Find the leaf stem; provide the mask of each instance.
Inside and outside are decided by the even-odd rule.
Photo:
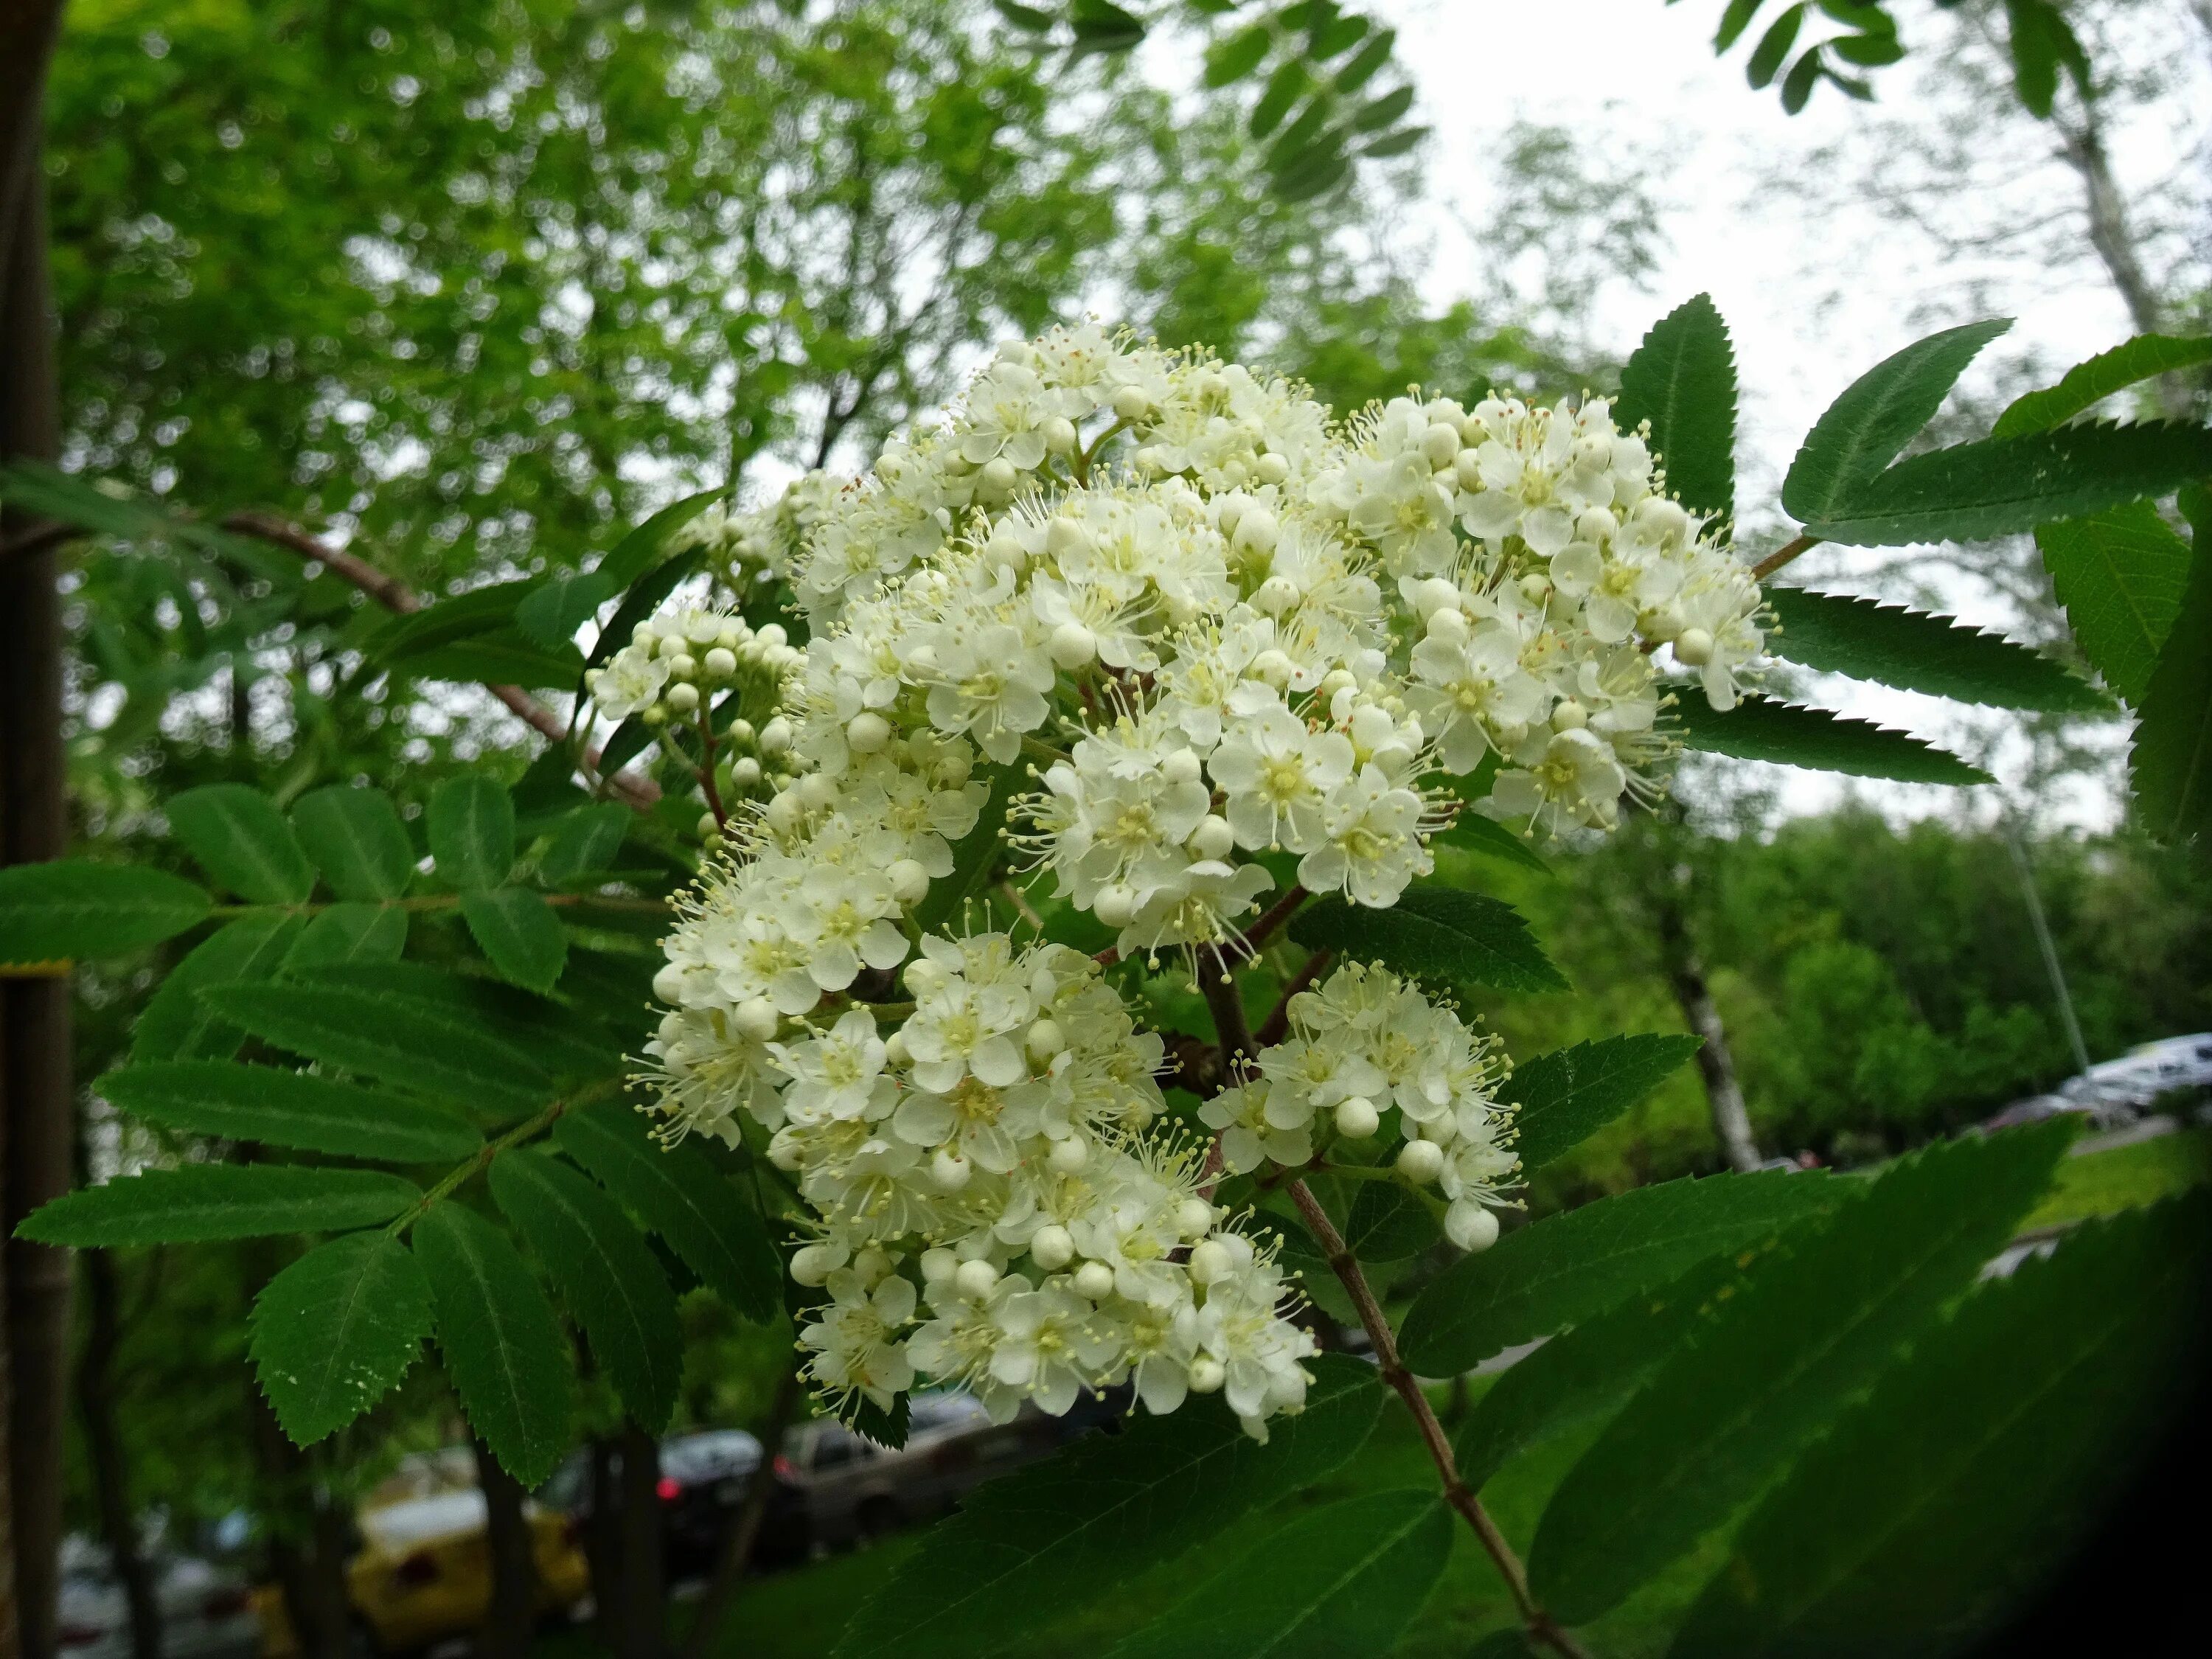
[[[1801,534],[1753,566],[1752,574],[1757,579],[1763,580],[1820,542],[1820,538]]]
[[[621,1079],[607,1079],[561,1099],[556,1099],[537,1114],[487,1143],[426,1191],[419,1202],[387,1224],[386,1233],[396,1237],[403,1234],[436,1203],[447,1198],[472,1178],[487,1170],[498,1154],[536,1137],[571,1110],[603,1097],[620,1087]]]
[[[1420,1386],[1405,1366],[1396,1349],[1394,1333],[1357,1260],[1327,1212],[1301,1178],[1290,1182],[1287,1190],[1352,1302],[1372,1344],[1382,1379],[1400,1395],[1413,1413],[1426,1448],[1441,1476],[1446,1501],[1466,1520],[1504,1579],[1528,1637],[1565,1659],[1587,1659],[1586,1651],[1532,1598],[1522,1563],[1492,1518],[1459,1475],[1449,1439]]]

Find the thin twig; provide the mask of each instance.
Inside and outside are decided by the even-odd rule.
[[[1308,988],[1325,969],[1334,955],[1328,950],[1315,951],[1295,976],[1285,986],[1277,1003],[1262,1024],[1256,1038],[1262,1048],[1280,1042],[1287,1031],[1290,1005],[1293,998]]]
[[[1400,1358],[1392,1329],[1358,1261],[1324,1209],[1302,1179],[1289,1182],[1288,1192],[1352,1301],[1374,1348],[1382,1377],[1401,1397],[1413,1414],[1425,1446],[1442,1478],[1446,1499],[1474,1530],[1507,1584],[1523,1625],[1531,1638],[1566,1659],[1588,1659],[1585,1651],[1531,1596],[1523,1567],[1512,1548],[1457,1471],[1449,1441],[1421,1388]]]
[[[405,1231],[438,1202],[448,1197],[471,1179],[487,1170],[499,1153],[535,1138],[570,1111],[612,1094],[621,1087],[621,1079],[611,1079],[580,1090],[570,1096],[554,1101],[537,1114],[486,1144],[425,1192],[420,1200],[387,1224],[386,1232],[396,1237]]]
[[[1274,905],[1271,907],[1243,937],[1242,955],[1247,959],[1255,959],[1273,933],[1285,923],[1310,895],[1303,885],[1294,885]]]
[[[1763,580],[1818,544],[1821,538],[1801,534],[1753,566],[1752,573],[1756,579]]]
[[[1243,1061],[1255,1052],[1242,1001],[1241,991],[1221,951],[1216,946],[1201,957],[1195,977],[1213,1019],[1226,1074],[1232,1079],[1238,1074]]]

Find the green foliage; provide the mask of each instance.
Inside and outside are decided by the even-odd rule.
[[[401,1241],[386,1232],[361,1232],[331,1240],[294,1261],[265,1285],[252,1306],[251,1352],[258,1380],[286,1434],[301,1446],[319,1441],[362,1415],[392,1389],[411,1367],[434,1324],[429,1286],[422,1268]]]
[[[1650,420],[1651,447],[1665,472],[1668,489],[1694,511],[1724,520],[1732,518],[1734,503],[1734,448],[1737,394],[1735,362],[1728,330],[1710,295],[1700,293],[1651,327],[1622,369],[1620,392],[1614,407],[1615,420],[1626,429]]]
[[[513,868],[515,851],[514,811],[511,795],[498,781],[477,774],[449,779],[433,792],[426,815],[429,849],[441,878],[455,890],[466,893],[497,887],[507,880]]]
[[[1468,1370],[1505,1347],[1545,1336],[1674,1278],[1702,1259],[1754,1246],[1796,1221],[1841,1207],[1859,1194],[1856,1185],[1829,1176],[1773,1172],[1717,1176],[1644,1188],[1570,1210],[1509,1234],[1488,1250],[1455,1261],[1422,1291],[1402,1322],[1401,1346],[1409,1365],[1423,1375],[1443,1376]]]
[[[278,1048],[413,1091],[475,1108],[491,1103],[521,1107],[541,1103],[550,1093],[549,1083],[529,1054],[486,1030],[464,1009],[392,995],[366,995],[317,985],[270,984],[220,987],[202,994],[217,1013]]]
[[[1807,45],[1782,78],[1780,102],[1787,115],[1802,112],[1819,83],[1826,82],[1856,101],[1872,100],[1875,89],[1868,76],[1849,72],[1881,68],[1900,61],[1907,52],[1888,0],[1826,0],[1817,8],[1821,21],[1838,30]],[[2015,95],[2038,119],[2051,115],[2063,70],[2085,100],[2092,94],[2092,74],[2088,56],[2057,0],[2003,0]],[[1755,90],[1772,83],[1814,9],[1801,3],[1790,6],[1771,24],[1747,59],[1747,80]],[[1726,54],[1759,15],[1765,0],[1729,0],[1714,40],[1716,56]]]
[[[622,1200],[634,1217],[659,1234],[687,1267],[744,1316],[759,1324],[772,1321],[781,1308],[782,1263],[770,1243],[757,1210],[734,1192],[697,1146],[687,1142],[664,1147],[656,1143],[636,1111],[610,1102],[566,1115],[556,1124],[555,1139],[560,1148]]]
[[[1453,1514],[1433,1490],[1401,1490],[1364,1494],[1304,1513],[1193,1586],[1182,1600],[1108,1651],[1108,1659],[1177,1659],[1194,1652],[1237,1659],[1328,1659],[1335,1656],[1388,1650],[1442,1574],[1453,1540]]]
[[[1808,525],[1837,517],[1845,503],[1886,469],[1929,421],[1964,370],[1984,346],[2010,326],[2010,320],[1999,318],[1944,331],[1908,345],[1856,380],[1817,421],[1790,467],[1782,489],[1782,504],[1796,520]]]
[[[1882,1375],[1901,1345],[1970,1282],[2040,1194],[2074,1128],[2060,1122],[1935,1147],[1890,1168],[1860,1201],[1842,1206],[1820,1231],[1795,1240],[1766,1263],[1696,1346],[1678,1351],[1602,1432],[1571,1473],[1547,1508],[1528,1559],[1532,1589],[1561,1617],[1578,1624],[1605,1612],[1747,1502],[1851,1399]]]
[[[550,991],[560,977],[567,958],[568,939],[558,918],[541,895],[522,888],[508,887],[464,893],[460,908],[470,932],[502,978],[540,993]]]
[[[1539,1055],[1516,1066],[1506,1094],[1516,1103],[1515,1147],[1524,1173],[1533,1171],[1580,1143],[1644,1097],[1702,1046],[1699,1037],[1667,1033],[1615,1036]]]
[[[264,981],[275,976],[302,936],[307,922],[297,916],[263,911],[238,917],[202,940],[171,969],[147,1004],[132,1035],[131,1057],[141,1063],[167,1060],[226,1059],[235,1053],[246,1033],[222,1019],[201,1000],[200,991],[212,986]]]
[[[413,1227],[414,1252],[430,1287],[441,1357],[471,1425],[496,1458],[526,1488],[536,1486],[550,1474],[568,1446],[574,1387],[570,1351],[546,1295],[511,1242],[495,1224],[457,1202],[434,1204]]]
[[[1414,886],[1387,913],[1356,906],[1336,896],[1326,896],[1303,908],[1291,922],[1291,937],[1301,945],[1385,965],[1399,972],[1447,984],[1488,984],[1511,990],[1564,989],[1567,981],[1540,950],[1519,913],[1498,899],[1442,887]]]
[[[2149,501],[2139,501],[2092,515],[2037,526],[2036,539],[2076,644],[2114,693],[2139,706],[2156,660],[2180,608],[2190,568],[2191,550]]]
[[[164,807],[173,830],[200,864],[221,885],[250,902],[276,904],[303,903],[313,890],[315,872],[293,830],[272,800],[259,792],[239,784],[213,784],[190,789],[170,798]]]
[[[145,866],[65,860],[0,868],[0,961],[25,963],[121,954],[180,934],[208,916],[212,902],[203,890],[171,874]]]
[[[1437,835],[1436,841],[1494,856],[1540,874],[1550,873],[1551,866],[1528,845],[1532,837],[1520,835],[1498,822],[1477,813],[1462,811],[1447,829]]]
[[[2212,337],[2179,337],[2150,334],[2137,336],[2073,368],[2053,386],[2023,394],[2008,405],[1991,428],[1990,437],[2006,438],[2048,430],[2085,412],[2119,392],[2155,376],[2212,362]]]
[[[1937,746],[1899,731],[1816,708],[1762,696],[1745,697],[1729,711],[1716,711],[1692,692],[1680,698],[1674,711],[1681,724],[1680,738],[1686,748],[1753,760],[1904,781],[1960,785],[1991,781],[1987,773]]]
[[[331,1231],[384,1223],[410,1208],[421,1196],[410,1182],[385,1172],[287,1165],[200,1164],[151,1171],[64,1194],[37,1210],[17,1228],[18,1237],[78,1249],[201,1242]]]
[[[1822,539],[1857,546],[1897,546],[1946,540],[1972,541],[2030,531],[2051,520],[2081,517],[2163,494],[2212,472],[2212,428],[2163,422],[2130,424],[2081,423],[2015,438],[1987,440],[1911,456],[1858,486],[1826,516],[1809,520],[1806,530]]]
[[[1960,625],[1953,618],[1853,596],[1769,586],[1765,595],[1782,626],[1767,636],[1776,654],[1815,669],[1986,706],[2045,710],[2093,710],[2108,707],[2094,689],[2049,658],[1996,634]]]
[[[605,1191],[570,1167],[526,1148],[504,1152],[491,1164],[490,1185],[495,1202],[545,1266],[565,1304],[589,1337],[594,1358],[608,1375],[633,1419],[652,1433],[665,1430],[675,1404],[682,1369],[682,1346],[675,1297],[645,1240]]]
[[[317,1075],[223,1060],[188,1060],[137,1065],[106,1074],[98,1084],[99,1092],[113,1103],[155,1125],[167,1129],[352,1158],[397,1162],[449,1161],[469,1156],[481,1145],[480,1138],[461,1121],[447,1112],[394,1095],[373,1091]]]
[[[1865,1651],[1911,1655],[1952,1653],[2035,1590],[2063,1552],[2095,1522],[2125,1477],[2143,1432],[2171,1408],[2174,1381],[2202,1365],[2200,1322],[2212,1236],[2212,1206],[2202,1194],[2077,1230],[2049,1260],[2028,1260],[2007,1278],[1975,1290],[1950,1320],[1923,1335],[1744,1522],[1729,1554],[1682,1626],[1672,1650],[1682,1656]]]
[[[924,934],[942,930],[958,915],[964,902],[985,883],[1000,858],[1010,803],[1024,788],[1027,781],[1020,762],[989,768],[983,777],[989,791],[973,830],[953,849],[953,867],[949,875],[935,879],[912,915],[917,933]]]
[[[398,960],[404,953],[409,933],[407,912],[395,905],[343,902],[332,904],[308,919],[296,943],[284,959],[283,969],[289,974],[352,964],[388,963]]]
[[[957,1516],[938,1526],[858,1612],[835,1650],[838,1659],[896,1654],[905,1659],[994,1654],[1033,1636],[1039,1609],[1070,1610],[1103,1600],[1136,1573],[1204,1546],[1239,1516],[1328,1474],[1352,1458],[1373,1430],[1388,1396],[1371,1368],[1350,1358],[1325,1356],[1309,1364],[1316,1376],[1303,1413],[1277,1420],[1264,1447],[1251,1440],[1226,1413],[1198,1401],[1170,1416],[1137,1418],[1117,1437],[1083,1440],[1045,1462],[997,1480],[971,1492]]]
[[[538,862],[538,875],[547,883],[556,886],[607,870],[622,847],[634,816],[629,809],[617,804],[603,803],[578,808],[559,820]]]
[[[2136,811],[2154,835],[2179,842],[2196,839],[2212,845],[2212,504],[2199,492],[2191,516],[2195,548],[2187,587],[2166,641],[2145,688],[2129,762]]]
[[[389,799],[379,791],[335,785],[309,792],[293,807],[293,825],[333,892],[346,901],[386,901],[404,896],[416,863],[404,826]]]

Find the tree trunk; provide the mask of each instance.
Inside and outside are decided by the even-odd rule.
[[[1704,1041],[1696,1058],[1707,1094],[1716,1138],[1730,1168],[1739,1171],[1757,1170],[1762,1163],[1733,1063],[1725,1027],[1711,994],[1700,962],[1688,938],[1683,912],[1671,894],[1658,906],[1658,928],[1668,979],[1688,1025]]]
[[[286,1436],[256,1382],[247,1381],[250,1427],[269,1525],[270,1565],[278,1584],[300,1659],[349,1659],[350,1612],[344,1574],[349,1540],[344,1516],[320,1488],[313,1459]]]
[[[659,1446],[653,1437],[633,1426],[626,1426],[619,1437],[620,1472],[618,1608],[614,1633],[617,1659],[659,1659],[665,1648],[665,1582],[663,1526],[658,1490],[659,1474]]]
[[[538,1606],[538,1584],[532,1537],[525,1509],[525,1494],[518,1480],[501,1466],[480,1438],[476,1438],[474,1450],[479,1483],[486,1501],[486,1545],[491,1591],[484,1620],[474,1644],[477,1659],[519,1659],[528,1651]]]
[[[594,1605],[594,1625],[603,1644],[611,1652],[618,1647],[620,1611],[622,1601],[621,1495],[618,1470],[618,1455],[614,1440],[595,1436],[587,1446],[588,1514],[583,1542],[590,1573]]]
[[[783,1376],[766,1418],[757,1431],[762,1448],[761,1461],[749,1480],[743,1504],[722,1543],[720,1552],[681,1650],[681,1659],[706,1659],[748,1571],[775,1486],[775,1465],[787,1431],[796,1418],[803,1394],[796,1365]]]
[[[56,1619],[68,1329],[67,1254],[13,1239],[21,1217],[66,1187],[72,1150],[69,987],[65,971],[0,979],[0,1236],[8,1241],[0,1251],[0,1540],[7,1548],[0,1611],[0,1659],[52,1659],[58,1648]],[[42,159],[43,84],[58,29],[61,0],[20,0],[0,8],[0,460],[57,458],[60,446],[53,319],[48,280]],[[0,511],[0,866],[57,858],[66,842],[61,725],[61,628],[53,551],[9,553],[6,544],[29,527],[21,514]]]
[[[93,1249],[82,1255],[87,1297],[87,1336],[76,1368],[77,1395],[101,1531],[115,1576],[124,1589],[135,1659],[160,1659],[162,1633],[153,1572],[142,1551],[116,1411],[115,1358],[122,1331],[114,1256],[106,1249]]]

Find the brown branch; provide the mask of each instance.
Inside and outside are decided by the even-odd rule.
[[[1425,1395],[1399,1356],[1392,1329],[1358,1263],[1326,1212],[1302,1179],[1290,1182],[1287,1190],[1332,1267],[1348,1292],[1373,1346],[1382,1380],[1400,1395],[1413,1415],[1425,1447],[1442,1479],[1446,1501],[1468,1522],[1504,1579],[1528,1636],[1565,1659],[1586,1659],[1585,1650],[1532,1598],[1522,1565],[1492,1518],[1459,1475],[1449,1442]]]
[[[400,580],[352,553],[333,546],[275,516],[256,512],[239,512],[220,520],[221,528],[285,548],[308,561],[319,562],[396,614],[410,615],[425,609],[424,601]],[[567,723],[524,689],[508,683],[487,685],[490,695],[552,743],[567,744],[571,735]],[[649,778],[626,771],[606,778],[607,785],[636,811],[646,811],[659,800],[661,790]],[[585,761],[596,766],[599,750],[586,751]]]
[[[1243,954],[1245,959],[1255,959],[1271,935],[1287,921],[1310,895],[1302,885],[1293,885],[1275,904],[1271,907],[1243,938]]]
[[[1280,1042],[1287,1031],[1291,1000],[1297,994],[1307,989],[1327,967],[1333,956],[1331,951],[1322,950],[1313,953],[1298,972],[1285,986],[1277,1003],[1261,1027],[1257,1040],[1262,1048]]]
[[[1820,538],[1801,534],[1753,566],[1752,573],[1755,579],[1763,580],[1820,542]]]
[[[1240,1063],[1255,1051],[1246,1020],[1239,988],[1228,963],[1218,946],[1199,957],[1195,979],[1214,1022],[1224,1070],[1232,1078],[1240,1070]]]

